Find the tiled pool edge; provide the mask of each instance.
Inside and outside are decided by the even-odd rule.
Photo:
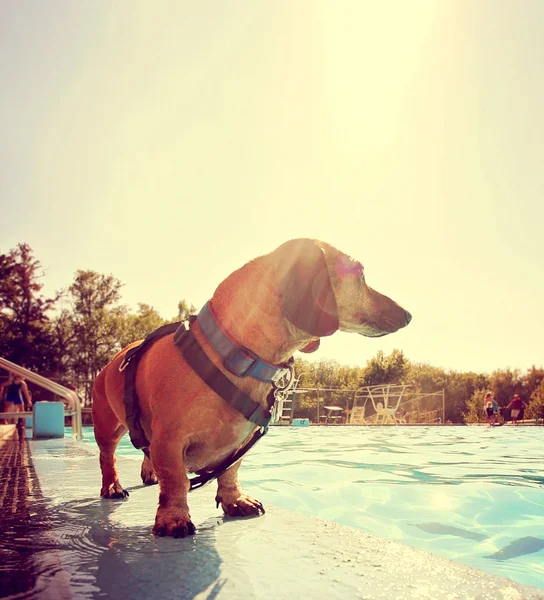
[[[61,566],[54,548],[49,553],[47,564],[51,575],[44,577],[35,569],[34,558],[36,548],[33,541],[48,534],[48,527],[45,502],[32,462],[28,440],[20,435],[15,425],[0,425],[0,529],[2,540],[0,547],[0,597],[9,597],[24,598],[30,591],[37,598],[54,598],[60,600],[72,598],[66,575]]]
[[[127,563],[141,562],[140,568],[122,579],[120,573],[112,573],[111,589],[99,588],[111,597],[115,597],[115,591],[130,590],[136,579],[142,578],[137,588],[145,598],[147,585],[161,587],[161,596],[175,598],[205,598],[211,594],[216,598],[291,598],[295,595],[314,598],[480,598],[523,599],[544,598],[544,592],[487,574],[396,542],[383,539],[346,527],[270,506],[265,517],[248,521],[224,522],[213,504],[213,485],[191,496],[192,516],[201,531],[195,540],[158,540],[147,534],[153,519],[157,494],[156,488],[136,489],[127,503],[102,503],[113,507],[107,526],[114,537],[123,531]],[[32,459],[44,494],[52,505],[61,506],[82,501],[100,506],[100,500],[95,500],[99,484],[97,458],[75,441],[64,439],[30,443]],[[138,464],[133,460],[119,459],[121,478],[125,486],[138,488]],[[141,556],[130,550],[131,535],[130,528],[134,522],[138,523],[138,546],[145,545]],[[145,550],[154,550],[153,560],[163,558],[162,563],[142,575],[150,565]],[[82,536],[94,523],[73,522],[73,528],[82,527]],[[168,563],[174,568],[165,573],[160,567]],[[116,557],[123,565],[123,550]],[[157,582],[148,580],[155,572]],[[129,524],[118,523],[125,518]],[[94,524],[104,528],[104,522]]]

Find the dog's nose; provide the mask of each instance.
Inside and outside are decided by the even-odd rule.
[[[411,313],[405,310],[405,326],[406,326],[411,322],[412,318],[412,317]]]

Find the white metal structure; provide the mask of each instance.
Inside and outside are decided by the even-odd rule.
[[[385,384],[370,386],[363,386],[357,389],[323,388],[319,387],[305,388],[298,388],[299,377],[287,397],[282,402],[278,402],[273,413],[272,424],[282,423],[291,424],[294,414],[296,394],[317,394],[317,423],[321,422],[323,409],[331,415],[330,407],[320,405],[325,402],[325,396],[331,392],[341,394],[344,398],[349,397],[349,407],[344,411],[348,416],[347,422],[354,425],[397,424],[440,424],[445,422],[445,390],[428,393],[413,390],[411,384]],[[338,417],[333,421],[341,421]]]
[[[302,373],[297,377],[295,377],[291,388],[286,395],[277,399],[272,411],[271,424],[276,424],[282,422],[291,424],[293,419],[295,403],[295,396],[297,392],[297,387],[304,373]]]
[[[404,384],[383,384],[385,385],[368,386],[364,386],[358,389],[355,396],[350,418],[350,424],[368,424],[370,421],[365,417],[366,406],[369,400],[374,408],[374,415],[372,415],[372,422],[376,424],[397,424],[400,420],[396,415],[404,394],[407,389],[412,386]]]
[[[81,404],[79,398],[75,392],[65,387],[29,370],[0,357],[0,367],[15,374],[25,378],[25,379],[66,399],[70,405],[70,409],[64,411],[65,416],[72,416],[72,434],[75,439],[81,440],[83,436],[82,429]],[[32,412],[25,412],[21,413],[1,413],[7,417],[21,417],[32,416]]]

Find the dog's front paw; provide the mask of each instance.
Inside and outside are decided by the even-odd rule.
[[[221,505],[226,515],[233,517],[242,517],[255,515],[258,516],[265,513],[265,510],[261,502],[247,495],[243,494],[235,500],[230,502],[223,499],[218,495],[216,499],[217,506]]]
[[[178,509],[158,509],[155,522],[153,529],[153,534],[160,536],[171,536],[175,538],[180,538],[195,534],[196,530],[195,526],[191,521],[188,513],[184,513]]]
[[[123,488],[119,483],[114,483],[107,487],[103,487],[101,490],[100,495],[103,499],[124,499],[129,496],[129,492]]]

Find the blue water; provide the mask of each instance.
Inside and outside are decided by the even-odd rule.
[[[402,542],[519,582],[544,588],[544,427],[314,427],[306,428],[274,427],[246,457],[240,470],[240,478],[245,491],[263,502],[322,518]],[[140,460],[141,452],[134,450],[126,436],[121,442],[117,453]],[[94,444],[90,431],[86,441]]]

